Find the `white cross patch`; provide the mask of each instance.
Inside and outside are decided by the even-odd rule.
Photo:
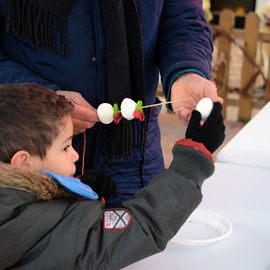
[[[129,224],[132,218],[130,214],[127,211],[123,210],[112,210],[108,211],[105,211],[104,214],[104,229],[109,230],[118,230],[125,229]]]

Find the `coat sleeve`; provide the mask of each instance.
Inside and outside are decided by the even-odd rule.
[[[32,73],[31,71],[27,69],[22,65],[18,63],[6,55],[1,44],[1,40],[3,33],[3,11],[0,10],[0,84],[21,83],[37,83],[44,86],[56,91],[62,89],[57,85],[52,83],[46,80],[37,74]]]
[[[83,216],[78,234],[78,238],[76,242],[76,251],[81,254],[76,262],[79,269],[119,269],[132,263],[163,250],[166,246],[168,241],[172,238],[195,208],[201,203],[202,196],[200,186],[204,179],[212,174],[214,169],[213,162],[207,157],[196,149],[179,146],[174,147],[174,162],[169,169],[165,170],[154,178],[149,185],[136,193],[134,199],[124,202],[121,208],[117,209],[100,210],[99,214],[95,216],[91,216],[92,221],[95,225],[90,230],[85,223],[91,210],[86,207]],[[197,171],[192,173],[178,168],[189,166],[193,161],[195,165],[190,168]],[[95,223],[93,219],[97,219]]]
[[[174,72],[185,69],[194,69],[199,70],[204,74],[206,78],[210,79],[212,54],[213,49],[212,40],[212,34],[210,28],[205,19],[204,12],[202,8],[202,0],[165,0],[160,20],[158,40],[157,50],[160,69],[163,86],[164,86],[165,96],[167,96],[169,76],[173,75]]]
[[[2,84],[19,83],[37,83],[44,86],[49,88],[55,91],[62,89],[57,85],[52,83],[44,79],[40,76],[34,74],[22,65],[11,59],[7,56],[4,53],[0,45],[0,83]]]

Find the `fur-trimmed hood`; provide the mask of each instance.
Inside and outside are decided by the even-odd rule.
[[[32,171],[7,164],[0,162],[0,188],[6,188],[24,191],[33,195],[38,200],[49,200],[59,198],[70,198],[74,196],[68,192],[48,175],[44,173],[40,172],[32,172]]]
[[[33,255],[27,252],[40,243],[41,247],[37,248],[38,252],[34,256],[44,249],[50,240],[52,230],[59,224],[65,223],[66,229],[76,218],[72,216],[77,214],[75,210],[84,201],[76,200],[73,194],[68,192],[59,184],[46,174],[41,172],[33,172],[7,164],[0,163],[0,237],[1,241],[0,250],[0,269],[6,269],[16,264],[25,264],[19,260],[24,257],[26,261]],[[67,223],[62,221],[68,219]],[[62,230],[58,231],[61,235]],[[43,243],[42,239],[46,239]]]

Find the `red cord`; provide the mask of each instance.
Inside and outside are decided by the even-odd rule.
[[[84,173],[85,158],[86,146],[86,131],[84,131],[84,143],[83,148],[82,163],[82,167],[81,176],[78,176],[79,179]],[[106,201],[105,201],[104,197],[102,197],[101,201],[105,206]],[[78,201],[79,200],[83,198],[78,197]]]
[[[106,202],[106,201],[103,196],[101,200],[101,201],[104,206]]]

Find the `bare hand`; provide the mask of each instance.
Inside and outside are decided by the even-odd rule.
[[[187,123],[190,117],[192,112],[196,107],[197,103],[204,97],[209,97],[213,102],[217,102],[223,103],[223,99],[217,95],[217,89],[214,83],[204,78],[197,74],[193,73],[187,73],[178,77],[178,78],[173,84],[171,90],[171,100],[175,101],[179,100],[179,102],[173,102],[172,105],[173,110],[178,118],[183,121]]]
[[[73,127],[73,131],[74,135],[76,135],[85,131],[86,129],[91,128],[95,125],[95,123],[99,121],[97,114],[96,109],[91,106],[81,95],[80,93],[71,91],[57,91],[56,93],[60,95],[63,95],[71,100],[74,105],[74,110],[72,114]]]

